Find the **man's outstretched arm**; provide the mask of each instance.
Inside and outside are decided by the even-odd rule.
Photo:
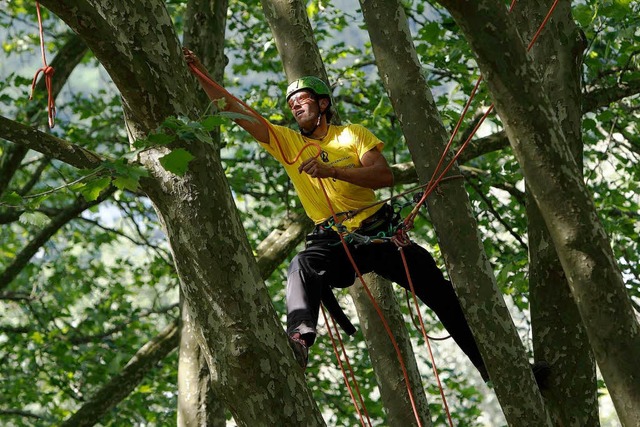
[[[194,53],[187,48],[183,48],[184,57],[188,63],[195,66],[200,73],[198,73],[192,70],[192,72],[197,78],[200,84],[208,96],[213,101],[224,99],[224,111],[232,112],[250,116],[253,119],[235,119],[234,121],[260,142],[269,144],[269,133],[268,128],[260,114],[250,107],[246,107],[235,97],[220,85],[216,84],[212,84],[213,80],[205,68]],[[202,73],[205,77],[199,74]]]

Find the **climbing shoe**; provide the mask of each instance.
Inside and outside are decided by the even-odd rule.
[[[298,333],[289,336],[289,343],[294,352],[296,359],[304,371],[306,369],[308,361],[308,348],[306,342],[300,337],[302,336]]]

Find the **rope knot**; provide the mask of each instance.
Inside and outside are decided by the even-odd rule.
[[[411,245],[411,241],[409,237],[405,228],[405,227],[400,226],[397,231],[395,235],[391,238],[391,241],[400,249],[407,246]]]

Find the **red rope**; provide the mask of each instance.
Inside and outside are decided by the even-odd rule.
[[[368,426],[372,427],[371,421],[354,373],[354,371],[350,363],[345,347],[334,319],[331,316],[331,324],[329,324],[324,307],[322,307],[322,313],[330,338],[334,352],[342,373],[345,384],[351,396],[353,403],[360,418],[361,424],[365,427],[365,419],[360,412],[360,408],[357,403],[355,398],[343,364],[332,331],[332,327],[335,332],[339,342],[344,357],[350,373],[350,376],[356,390],[356,394],[366,418]]]
[[[42,72],[45,80],[46,89],[48,94],[48,100],[47,104],[48,110],[48,123],[50,128],[55,127],[55,121],[56,111],[54,99],[52,92],[52,77],[55,69],[47,64],[45,52],[43,27],[40,9],[40,5],[38,1],[36,1],[36,7],[39,30],[40,43],[43,66],[37,70],[32,82],[30,100],[32,99],[36,84],[37,78]]]
[[[441,382],[428,336],[426,330],[421,313],[419,309],[417,300],[415,297],[415,289],[409,273],[409,268],[404,251],[402,246],[399,246],[402,261],[404,266],[411,291],[414,297],[414,302],[421,328],[421,331],[428,349],[429,354],[432,364],[433,371],[436,379],[440,394],[442,398],[445,411],[450,426],[453,427],[453,423],[444,391]]]
[[[540,34],[546,25],[555,9],[559,1],[560,0],[555,0],[544,19],[543,20],[537,31],[530,42],[527,48],[528,52],[533,46],[537,40]]]

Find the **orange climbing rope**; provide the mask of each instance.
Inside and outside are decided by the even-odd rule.
[[[55,127],[55,121],[56,111],[54,99],[52,92],[52,77],[54,73],[54,68],[48,65],[47,63],[44,44],[44,34],[39,2],[36,0],[36,7],[39,30],[40,44],[43,66],[37,70],[32,82],[31,93],[29,99],[32,100],[38,76],[42,73],[43,74],[48,95],[47,108],[48,106],[48,123],[50,128]]]
[[[324,307],[322,307],[322,313],[332,345],[333,350],[341,370],[344,382],[348,390],[357,413],[359,415],[362,426],[366,427],[365,423],[365,419],[360,411],[360,407],[362,407],[368,426],[372,427],[372,425],[367,409],[358,385],[353,369],[351,365],[338,329],[334,319],[331,317],[332,324],[329,323]],[[358,399],[355,398],[354,393],[348,378],[339,352],[336,343],[332,330],[334,330],[338,339],[344,357],[350,373],[350,376],[353,382]]]

